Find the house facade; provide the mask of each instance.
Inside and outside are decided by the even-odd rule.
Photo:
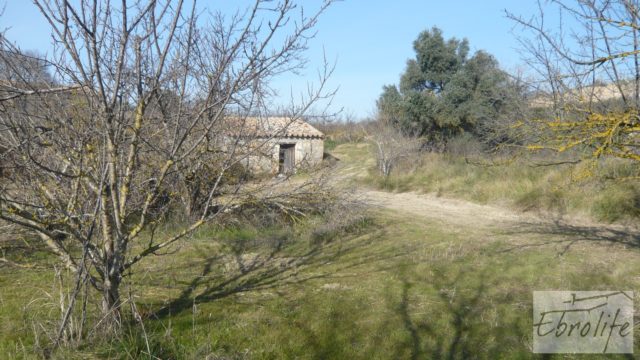
[[[247,154],[242,162],[251,172],[256,173],[282,174],[291,173],[302,168],[312,168],[320,165],[322,161],[324,152],[324,134],[308,123],[300,119],[281,117],[250,117],[235,121],[234,132],[242,139]]]

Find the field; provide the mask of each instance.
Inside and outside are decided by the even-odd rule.
[[[403,359],[448,358],[452,359],[549,358],[532,354],[532,291],[562,289],[640,291],[640,232],[628,226],[597,224],[593,219],[560,221],[499,206],[488,199],[481,204],[461,199],[452,199],[443,194],[391,193],[359,187],[359,194],[372,205],[364,214],[330,227],[332,219],[310,218],[290,228],[210,227],[195,234],[172,256],[148,258],[130,280],[138,291],[130,296],[143,316],[144,330],[132,324],[121,338],[98,339],[76,350],[62,349],[53,356],[61,358],[264,359],[296,358],[307,359]],[[46,341],[39,325],[59,317],[59,286],[49,267],[26,269],[0,266],[0,358],[38,358],[39,345]],[[343,183],[358,184],[371,181],[369,169],[373,164],[365,144],[338,145],[333,152],[340,160],[338,169]],[[47,256],[34,251],[25,258]]]

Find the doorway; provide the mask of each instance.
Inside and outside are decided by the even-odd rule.
[[[281,174],[293,172],[295,165],[295,144],[280,144],[279,149],[279,168],[278,172]]]

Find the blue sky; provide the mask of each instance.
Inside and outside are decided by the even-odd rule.
[[[329,85],[340,89],[333,101],[332,110],[341,108],[359,118],[374,114],[376,100],[380,93],[383,85],[397,83],[407,59],[413,56],[412,43],[420,31],[436,26],[442,29],[445,37],[468,38],[472,50],[485,50],[493,54],[506,70],[514,70],[521,62],[517,49],[518,43],[513,33],[513,23],[504,16],[504,9],[527,16],[534,14],[536,9],[536,0],[461,0],[457,1],[419,0],[398,0],[394,1],[374,0],[347,0],[333,4],[319,21],[317,37],[310,42],[309,68],[302,77],[285,76],[273,84],[287,100],[292,89],[295,94],[305,88],[308,81],[316,79],[316,70],[321,64],[323,49],[330,61],[336,61],[336,68]],[[6,0],[5,12],[0,21],[0,29],[8,29],[6,36],[24,49],[31,49],[50,52],[50,40],[46,24],[29,0]],[[201,1],[208,6],[221,6],[224,12],[245,5],[246,1],[223,1]],[[302,1],[303,6],[317,6],[318,1]]]

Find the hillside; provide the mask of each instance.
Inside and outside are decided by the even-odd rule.
[[[335,358],[368,359],[468,358],[491,359],[503,357],[536,358],[531,352],[531,302],[533,290],[558,289],[604,290],[609,289],[639,290],[640,252],[640,232],[619,226],[605,227],[573,223],[554,222],[502,208],[428,195],[383,192],[357,186],[360,197],[371,205],[365,216],[345,222],[307,220],[291,230],[275,228],[213,228],[197,232],[174,257],[145,261],[134,280],[142,289],[132,297],[144,317],[146,336],[133,326],[123,339],[101,339],[79,351],[58,353],[58,358],[141,358],[150,351],[156,358],[196,358]],[[38,350],[39,323],[56,319],[58,285],[44,268],[16,268],[0,265],[0,352],[3,358],[34,357]],[[339,145],[333,153],[341,159],[337,169],[341,183],[348,187],[360,182],[371,162],[365,145]]]

